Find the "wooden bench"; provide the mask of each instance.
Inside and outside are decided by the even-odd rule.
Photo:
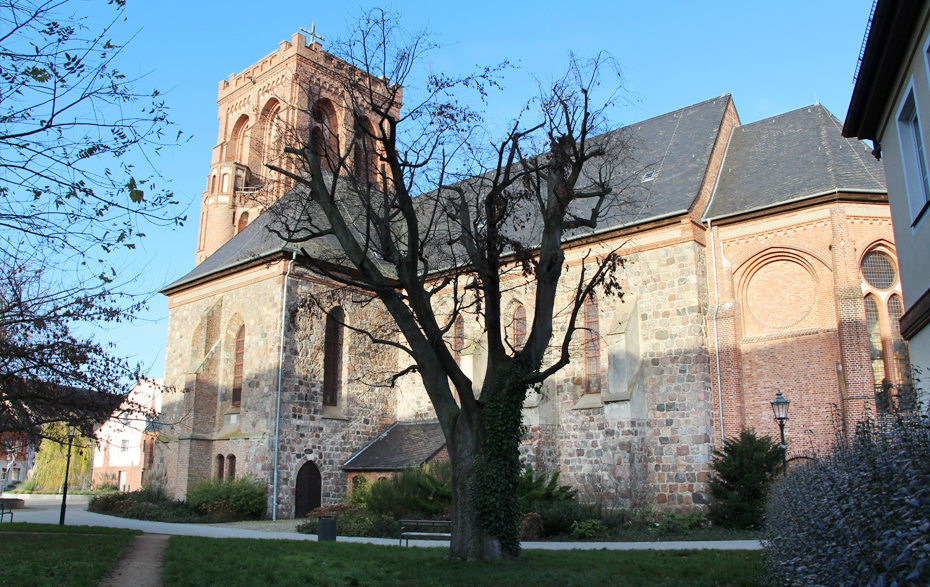
[[[13,513],[12,509],[8,508],[6,503],[0,502],[0,522],[2,522],[4,516],[9,516],[9,521],[12,522],[13,520]]]
[[[409,540],[413,539],[426,540],[451,540],[451,521],[445,520],[400,520],[401,531],[399,545],[403,546],[406,539],[406,546],[409,546]]]

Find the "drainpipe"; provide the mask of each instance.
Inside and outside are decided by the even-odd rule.
[[[718,396],[720,439],[720,450],[722,451],[725,437],[724,432],[723,408],[720,363],[718,333],[717,316],[720,304],[718,290],[716,252],[713,229],[712,231],[712,220],[708,219],[707,224],[710,234],[712,254],[713,274],[715,305],[712,320],[714,327],[714,338],[717,386]]]
[[[292,266],[296,258],[296,250],[288,264],[287,272],[285,276],[282,297],[281,327],[280,338],[280,356],[277,389],[275,430],[274,440],[275,442],[274,455],[273,492],[273,503],[272,520],[277,520],[279,466],[280,428],[281,402],[283,378],[283,368],[285,357],[285,338],[287,295],[288,278],[291,272]]]

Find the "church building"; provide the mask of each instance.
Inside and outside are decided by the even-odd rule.
[[[903,312],[884,172],[863,143],[841,137],[841,123],[819,103],[747,125],[741,124],[732,96],[726,94],[626,127],[637,146],[637,159],[651,163],[629,186],[638,204],[631,217],[566,239],[567,281],[576,275],[585,253],[621,247],[623,298],[595,295],[584,307],[585,333],[570,364],[525,400],[523,457],[539,471],[556,471],[585,498],[618,507],[645,506],[681,511],[707,504],[712,451],[745,426],[778,437],[770,404],[779,390],[791,403],[787,430],[789,458],[808,458],[825,449],[837,432],[854,425],[864,414],[889,409],[898,399],[883,391],[883,381],[904,387],[910,382],[907,351],[898,322]],[[274,215],[265,211],[287,197],[265,165],[281,155],[281,126],[322,125],[349,142],[353,118],[331,72],[352,68],[298,33],[256,64],[219,84],[219,135],[202,200],[196,268],[164,289],[170,310],[162,414],[156,457],[166,470],[170,490],[179,498],[198,479],[252,475],[268,485],[269,515],[288,519],[344,498],[351,479],[444,459],[443,440],[427,397],[415,374],[392,388],[365,383],[403,367],[403,358],[343,325],[378,324],[389,318],[377,306],[334,297],[331,307],[310,309],[305,299],[323,300],[334,287],[302,261],[305,251],[270,230]],[[482,324],[465,318],[450,332],[449,345],[478,387],[482,379]],[[531,297],[517,283],[507,293],[515,341],[532,313]]]

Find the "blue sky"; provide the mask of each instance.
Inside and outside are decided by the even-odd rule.
[[[491,95],[488,120],[503,123],[533,94],[536,79],[558,75],[565,67],[570,50],[583,58],[607,50],[620,61],[633,102],[618,113],[618,123],[629,124],[730,92],[744,124],[820,102],[838,118],[844,119],[852,89],[854,69],[873,0],[784,0],[777,2],[655,0],[651,2],[540,1],[532,2],[395,2],[391,4],[351,4],[280,0],[266,3],[206,0],[129,0],[125,21],[119,25],[116,40],[136,35],[126,49],[119,67],[128,74],[147,74],[142,86],[155,86],[165,93],[175,123],[191,140],[166,152],[155,162],[196,221],[218,129],[216,98],[219,81],[241,71],[276,49],[280,41],[315,22],[318,32],[329,39],[346,35],[351,16],[377,5],[403,14],[407,28],[428,27],[445,47],[435,54],[433,66],[457,73],[507,59],[519,67],[507,74],[504,91]],[[137,287],[153,291],[193,269],[197,227],[194,221],[176,230],[148,230],[145,244],[132,261],[132,269],[145,272]],[[150,377],[162,376],[167,332],[167,298],[156,294],[142,320],[98,335],[116,343],[119,351],[148,366]],[[76,10],[94,10],[94,16],[113,12],[102,0],[72,3]]]

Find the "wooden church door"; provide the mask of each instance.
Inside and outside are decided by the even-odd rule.
[[[295,509],[295,518],[300,518],[305,517],[313,510],[319,508],[322,504],[322,499],[321,495],[322,491],[321,473],[317,467],[313,462],[307,461],[300,469],[297,475],[296,484]]]

